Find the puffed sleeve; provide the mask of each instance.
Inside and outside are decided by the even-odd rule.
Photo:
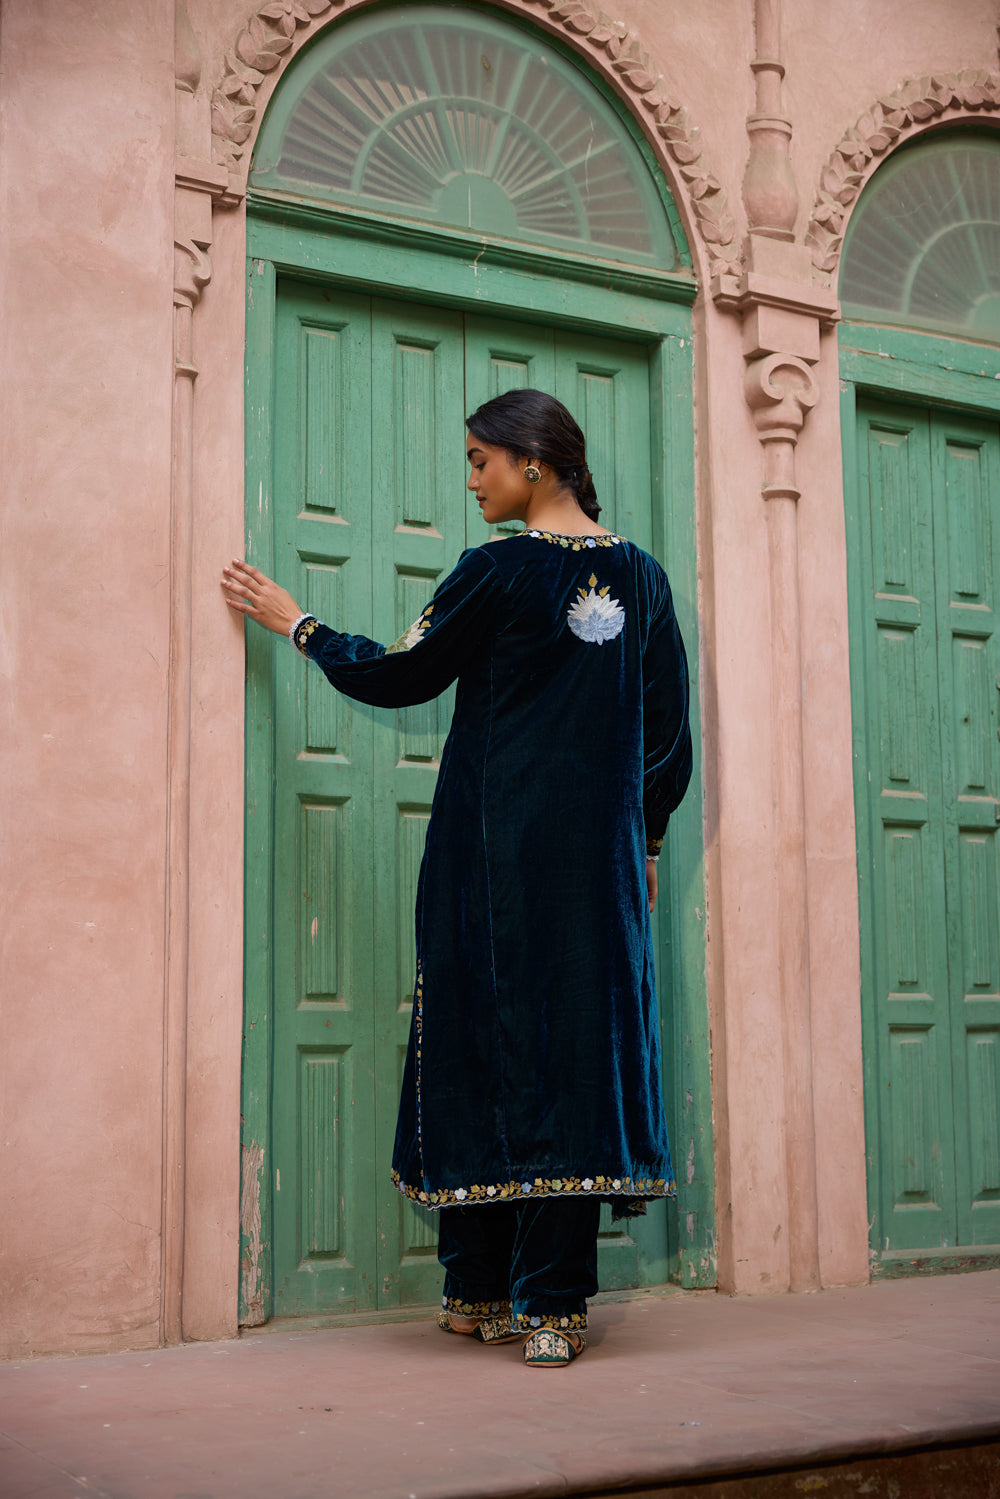
[[[689,721],[689,686],[686,654],[676,619],[667,578],[658,568],[659,576],[651,593],[651,614],[643,659],[643,716],[644,768],[643,809],[648,853],[658,854],[670,815],[682,800],[692,775],[692,745]]]
[[[364,636],[341,633],[308,616],[295,630],[293,643],[318,665],[337,690],[352,698],[377,707],[403,707],[433,699],[451,684],[493,631],[504,586],[495,566],[483,549],[469,549],[462,554],[454,570],[442,581],[430,602],[404,635],[387,647]]]

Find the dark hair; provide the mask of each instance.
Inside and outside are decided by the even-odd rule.
[[[493,446],[503,448],[513,457],[530,457],[545,462],[573,493],[584,514],[596,522],[600,511],[592,476],[586,462],[586,444],[583,432],[566,407],[551,395],[536,389],[524,388],[505,392],[484,403],[467,418],[467,427],[472,436]]]

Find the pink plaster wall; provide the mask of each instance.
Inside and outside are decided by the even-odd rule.
[[[2,134],[3,425],[6,442],[0,545],[4,711],[2,748],[4,898],[0,1299],[0,1347],[8,1354],[149,1345],[158,1339],[159,1304],[165,688],[168,659],[167,552],[170,495],[172,100],[172,0],[12,0],[3,7],[0,35]]]
[[[4,936],[0,1273],[0,1351],[10,1354],[148,1345],[160,1338],[171,443],[174,115],[174,0],[6,0],[0,21],[0,273],[3,289],[4,497],[0,528],[0,658],[3,662]],[[740,322],[702,294],[696,313],[695,403],[710,998],[712,1026],[720,1287],[749,1295],[789,1285],[787,1127],[781,1053],[773,661],[761,447],[744,395]],[[235,1332],[242,967],[243,643],[216,593],[218,562],[242,550],[244,210],[230,207],[213,214],[210,280],[194,313],[194,549],[192,574],[190,936],[187,976],[183,1336],[212,1337]],[[826,1286],[864,1279],[867,1261],[845,547],[835,340],[826,335],[816,372],[820,393],[797,448],[811,1016],[821,1277]],[[802,236],[824,160],[862,110],[909,75],[997,65],[994,0],[899,0],[874,12],[867,0],[786,0],[782,49]],[[741,231],[746,114],[753,109],[753,0],[682,8],[625,0],[622,10],[699,130],[704,164],[724,186]],[[187,0],[204,76],[178,148],[192,157],[223,58],[255,8],[251,0]],[[710,261],[674,165],[668,161],[704,286]]]

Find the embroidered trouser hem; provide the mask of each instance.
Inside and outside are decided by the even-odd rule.
[[[438,1258],[445,1269],[444,1305],[449,1311],[484,1316],[510,1310],[515,1326],[527,1332],[540,1327],[582,1331],[587,1325],[586,1299],[597,1293],[597,1235],[601,1203],[591,1198],[565,1197],[440,1209]]]

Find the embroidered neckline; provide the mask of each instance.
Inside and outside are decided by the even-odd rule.
[[[599,547],[612,547],[623,543],[624,538],[614,533],[573,535],[568,533],[559,533],[531,528],[527,528],[517,535],[526,536],[577,551]]]

